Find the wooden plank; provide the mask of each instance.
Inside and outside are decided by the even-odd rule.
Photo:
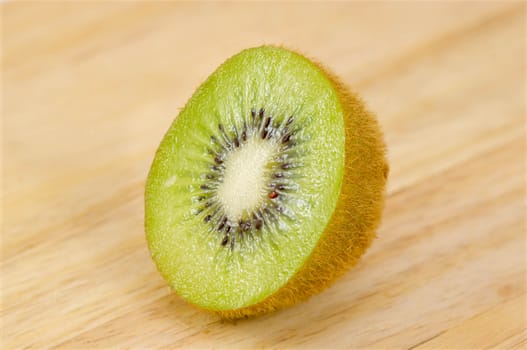
[[[519,346],[527,340],[525,332],[525,316],[526,304],[525,293],[504,303],[500,304],[493,308],[466,321],[458,327],[450,329],[414,348],[417,349],[442,349],[456,344],[459,348],[472,349],[497,348],[504,348],[504,342],[508,342],[510,347]],[[492,334],[483,338],[480,332],[481,329],[485,329]],[[489,338],[496,340],[494,344],[488,342]],[[509,341],[514,337],[514,341]]]
[[[1,246],[1,348],[263,348],[523,348],[526,340],[525,120],[526,4],[515,2],[234,3],[140,2],[8,2],[0,5],[2,24],[3,224]],[[328,290],[304,303],[271,315],[231,324],[195,309],[171,293],[150,260],[143,233],[143,188],[150,161],[165,130],[198,84],[225,59],[245,47],[277,42],[300,50],[328,65],[357,91],[378,115],[388,142],[391,169],[386,210],[377,240],[359,264]]]

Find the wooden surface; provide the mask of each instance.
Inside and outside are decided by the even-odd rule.
[[[281,3],[159,3],[109,2],[79,3],[24,2],[2,4],[3,229],[2,234],[2,349],[31,348],[97,349],[108,348],[406,348],[526,348],[525,140],[526,5],[518,2]],[[391,165],[387,205],[378,238],[356,268],[345,275],[332,288],[302,304],[268,316],[231,324],[190,307],[171,293],[150,260],[143,232],[143,190],[147,172],[158,144],[172,120],[195,89],[223,60],[242,49],[264,43],[280,43],[300,50],[328,65],[364,97],[371,110],[376,112],[385,131]]]

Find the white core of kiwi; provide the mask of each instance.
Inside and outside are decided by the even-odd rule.
[[[223,176],[223,180],[219,185],[218,190],[216,195],[219,202],[221,203],[226,215],[233,220],[238,220],[242,218],[245,213],[250,213],[254,211],[260,206],[267,194],[267,189],[270,176],[270,170],[268,166],[278,151],[278,145],[272,142],[254,136],[247,139],[245,143],[228,155],[225,161],[225,171]]]

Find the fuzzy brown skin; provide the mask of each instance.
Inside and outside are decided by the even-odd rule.
[[[213,311],[223,319],[236,319],[259,315],[289,306],[304,300],[326,288],[356,263],[371,243],[379,226],[384,205],[385,189],[389,168],[386,156],[386,150],[382,133],[374,116],[366,110],[361,100],[349,91],[339,79],[322,65],[315,63],[328,77],[337,92],[343,108],[345,123],[345,166],[343,182],[337,205],[332,217],[313,252],[304,265],[282,288],[261,302],[251,306],[233,310]]]

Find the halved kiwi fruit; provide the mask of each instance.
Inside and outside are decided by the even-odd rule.
[[[190,303],[215,312],[225,318],[236,318],[264,313],[298,302],[321,290],[356,262],[371,242],[380,221],[388,169],[382,136],[376,121],[359,100],[353,95],[326,69],[297,53],[278,47],[265,46],[245,50],[227,60],[200,86],[168,130],[157,151],[146,184],[146,232],[150,251],[159,271],[177,293]]]

